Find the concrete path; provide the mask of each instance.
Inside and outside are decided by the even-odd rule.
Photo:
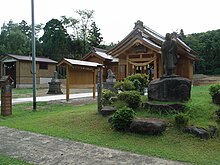
[[[36,97],[36,101],[42,102],[45,101],[62,100],[65,100],[66,99],[66,95],[64,94],[60,95],[52,95],[44,96]],[[69,95],[69,99],[85,98],[86,97],[93,97],[93,94],[91,93],[79,93],[77,94],[71,94]],[[12,99],[12,104],[22,103],[27,102],[31,102],[33,101],[33,97],[29,97],[27,98],[22,98]],[[1,106],[1,102],[0,100],[0,104]]]
[[[141,155],[105,148],[73,141],[43,135],[24,131],[20,131],[15,129],[4,127],[0,127],[0,155],[6,155],[17,158],[22,159],[30,163],[36,164],[51,165],[186,165],[185,163],[174,161],[172,161]]]

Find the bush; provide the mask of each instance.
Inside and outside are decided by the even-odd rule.
[[[114,87],[116,90],[127,91],[135,90],[135,87],[132,81],[128,80],[125,79],[124,81],[120,81],[116,82],[116,85],[115,83]]]
[[[115,93],[110,90],[104,90],[102,93],[102,104],[105,105],[111,105],[112,103],[110,99],[111,97],[115,96]]]
[[[128,76],[126,79],[132,82],[133,82],[134,86],[136,91],[138,91],[142,94],[144,94],[144,89],[147,88],[148,84],[148,76],[145,74],[133,74],[135,75]]]
[[[133,119],[135,115],[135,113],[132,109],[127,107],[124,107],[119,109],[114,113],[113,117],[112,115],[111,124],[113,125],[114,129],[120,131],[124,131],[128,130]]]
[[[123,92],[124,91],[130,91],[135,90],[135,87],[132,81],[128,80],[125,80],[122,85]]]
[[[117,81],[114,86],[114,87],[116,90],[117,92],[118,90],[122,91],[123,89],[122,90],[123,81]]]
[[[175,118],[175,124],[179,127],[183,127],[188,125],[189,117],[188,115],[183,113],[180,113],[176,115]]]
[[[139,108],[141,103],[141,96],[139,92],[135,91],[125,91],[118,94],[118,100],[123,101],[129,105],[127,106],[133,109]]]
[[[220,84],[213,84],[215,85],[211,85],[209,88],[209,93],[212,97],[217,94],[220,94]]]

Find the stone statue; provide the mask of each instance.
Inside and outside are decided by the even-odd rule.
[[[116,82],[115,76],[111,69],[108,69],[107,72],[107,77],[106,82]]]
[[[161,48],[162,54],[162,58],[163,64],[165,71],[165,75],[173,75],[176,68],[177,60],[177,46],[176,41],[171,39],[171,34],[169,33],[167,33],[165,39],[164,43],[163,43]]]
[[[107,72],[107,79],[111,80],[116,78],[115,77],[115,76],[111,69],[108,69]]]

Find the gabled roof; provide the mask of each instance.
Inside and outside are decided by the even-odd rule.
[[[11,54],[7,54],[5,55],[1,55],[4,57],[8,57],[13,58],[19,61],[32,61],[32,57],[30,56],[15,55]],[[52,60],[48,58],[36,57],[35,60],[36,62],[40,62],[53,63],[57,63],[57,61]]]
[[[156,52],[160,53],[161,55],[161,51],[160,51],[162,43],[165,41],[165,37],[156,32],[150,28],[146,26],[143,25],[143,22],[139,21],[137,21],[133,30],[120,42],[114,47],[106,52],[107,54],[112,56],[114,57],[118,57],[120,54],[121,53],[125,51],[135,44],[137,42],[138,42],[145,46],[150,48]],[[176,40],[178,46],[185,51],[190,58],[195,59],[193,60],[197,59],[193,50],[177,37]]]
[[[91,55],[95,55],[96,57],[101,59],[102,60],[104,61],[108,60],[106,61],[118,62],[118,59],[117,58],[113,58],[112,56],[107,54],[106,51],[106,50],[94,47],[93,47],[91,51],[82,58],[82,60],[84,60],[88,59]]]
[[[95,62],[91,62],[79,60],[70,59],[64,58],[64,59],[60,61],[57,65],[58,66],[63,65],[61,64],[75,65],[82,66],[93,67],[97,67],[101,65],[101,66],[103,65]]]

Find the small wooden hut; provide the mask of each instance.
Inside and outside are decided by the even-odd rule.
[[[60,61],[57,65],[57,67],[64,66],[66,69],[66,99],[68,102],[69,98],[69,92],[71,88],[93,88],[93,98],[95,98],[96,87],[97,71],[99,65],[102,65],[100,64],[95,62],[91,62],[79,60],[70,59],[64,58],[64,59]]]
[[[28,88],[32,87],[32,82],[33,78],[32,73],[32,57],[30,56],[16,55],[11,54],[8,54],[4,55],[0,55],[0,76],[10,75],[14,81],[14,87],[19,88]],[[46,87],[48,86],[48,82],[50,82],[52,77],[53,77],[54,73],[56,70],[57,61],[52,60],[48,58],[36,57],[36,81],[37,87]]]

